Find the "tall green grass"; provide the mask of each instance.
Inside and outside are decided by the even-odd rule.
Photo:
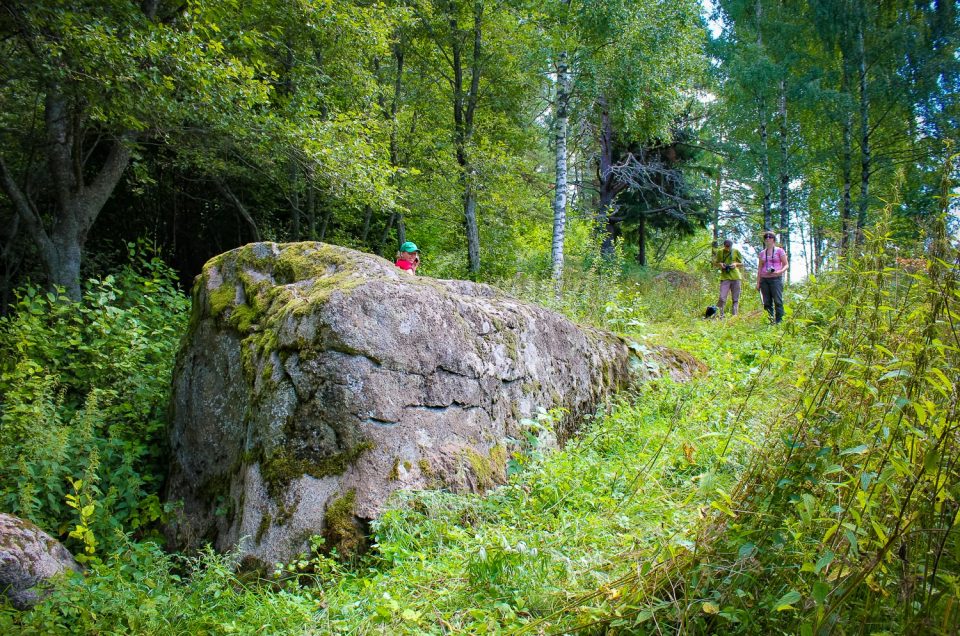
[[[781,326],[770,326],[755,300],[746,295],[741,317],[706,322],[698,316],[714,293],[712,281],[680,286],[652,275],[628,277],[599,263],[556,290],[550,282],[512,279],[511,292],[561,308],[576,320],[621,331],[638,340],[686,349],[705,362],[710,371],[684,384],[658,379],[605,405],[561,451],[545,452],[552,413],[527,422],[523,436],[511,442],[510,483],[482,496],[436,491],[397,493],[388,511],[373,524],[375,548],[364,557],[343,564],[317,547],[264,580],[247,580],[233,572],[231,558],[207,553],[191,559],[165,555],[149,544],[125,543],[86,575],[65,581],[46,602],[26,614],[0,608],[0,632],[55,633],[549,634],[560,633],[956,633],[960,544],[956,537],[958,485],[958,304],[956,264],[942,259],[914,272],[897,263],[878,236],[865,259],[788,292],[788,318]]]
[[[673,563],[668,574],[660,579],[630,582],[622,610],[633,618],[609,617],[604,623],[636,634],[681,631],[685,633],[901,633],[956,634],[960,620],[960,543],[957,537],[960,491],[960,300],[957,256],[942,247],[928,259],[897,259],[885,235],[872,239],[866,257],[849,263],[814,286],[795,323],[808,341],[819,343],[811,360],[790,366],[793,389],[780,397],[778,416],[755,434],[756,446],[726,505],[701,522],[694,551]],[[744,426],[739,416],[730,426]]]

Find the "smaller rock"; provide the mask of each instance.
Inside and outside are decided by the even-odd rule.
[[[4,513],[0,513],[0,589],[17,609],[28,609],[40,600],[44,593],[44,581],[67,570],[80,571],[80,567],[71,554],[62,544],[32,523]]]
[[[653,277],[655,281],[664,281],[675,289],[694,289],[700,286],[700,280],[697,276],[678,270],[669,270],[660,273]]]

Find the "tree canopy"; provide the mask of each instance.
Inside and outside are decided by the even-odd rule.
[[[934,214],[939,171],[948,144],[956,142],[957,12],[952,2],[786,2],[726,0],[714,4],[718,37],[711,36],[699,2],[557,0],[550,3],[406,0],[377,4],[347,0],[328,2],[60,2],[6,2],[1,14],[0,155],[0,279],[5,307],[21,282],[35,279],[79,298],[81,280],[123,260],[123,244],[143,237],[154,241],[187,280],[215,253],[252,240],[325,240],[389,255],[409,236],[431,254],[427,267],[451,276],[503,276],[519,269],[562,275],[567,223],[591,225],[608,252],[627,229],[643,263],[647,237],[659,248],[703,221],[752,237],[766,226],[778,230],[787,250],[800,250],[811,271],[857,244],[883,208],[892,209],[902,233],[918,238]],[[656,203],[647,178],[654,163],[663,175]],[[676,219],[663,196],[692,204]],[[688,156],[682,161],[662,161],[668,148]]]

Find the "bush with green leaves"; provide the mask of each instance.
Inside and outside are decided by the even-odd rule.
[[[164,636],[206,634],[282,634],[319,633],[310,627],[324,594],[317,586],[281,590],[267,583],[245,581],[236,574],[236,563],[233,555],[220,555],[208,550],[191,557],[165,554],[155,543],[120,542],[113,552],[91,566],[85,575],[73,574],[61,579],[49,598],[29,612],[20,612],[0,603],[0,633],[28,635],[67,634],[152,634]]]
[[[865,254],[808,286],[809,293],[795,316],[795,328],[818,347],[791,367],[792,390],[781,394],[781,414],[753,430],[755,448],[727,502],[701,524],[695,555],[673,564],[675,569],[657,582],[634,585],[628,595],[632,619],[625,624],[631,632],[658,633],[666,625],[691,633],[838,633],[850,626],[863,633],[955,634],[960,617],[960,415],[960,261],[943,240],[924,256],[905,258],[882,233],[872,237]]]
[[[22,289],[13,312],[0,321],[0,509],[30,520],[54,534],[67,539],[68,546],[88,557],[98,551],[98,543],[114,543],[117,530],[135,531],[160,518],[162,507],[157,495],[163,475],[163,431],[174,354],[187,319],[188,299],[176,288],[174,273],[157,258],[145,258],[131,245],[131,264],[110,276],[88,281],[80,304],[30,286]]]

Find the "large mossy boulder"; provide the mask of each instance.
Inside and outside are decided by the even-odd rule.
[[[168,534],[178,548],[192,548],[209,541],[219,550],[238,548],[241,555],[266,564],[291,558],[306,547],[309,536],[321,533],[344,552],[360,546],[365,522],[376,517],[394,490],[438,487],[477,492],[504,481],[509,438],[519,436],[520,421],[543,409],[563,408],[567,414],[555,431],[561,441],[570,435],[580,415],[594,409],[601,398],[629,382],[630,350],[624,341],[611,333],[580,327],[554,312],[516,300],[487,285],[410,276],[379,257],[321,243],[255,243],[209,260],[195,285],[192,320],[174,371],[171,429],[172,466],[167,498],[184,503]]]

